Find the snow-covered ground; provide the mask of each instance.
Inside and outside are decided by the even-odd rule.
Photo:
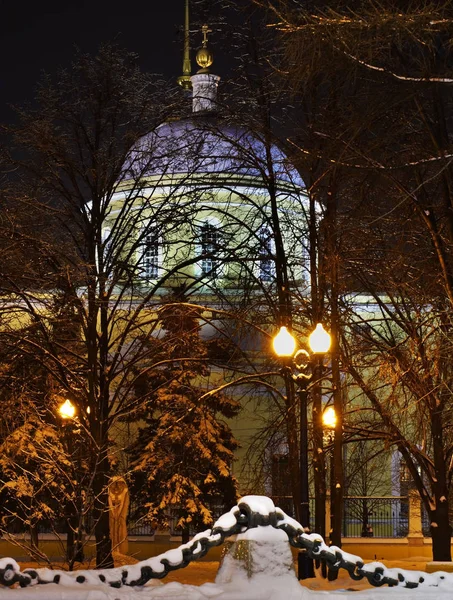
[[[256,575],[251,582],[240,574],[233,575],[234,582],[227,583],[213,582],[216,576],[218,563],[212,562],[197,562],[184,569],[168,574],[169,582],[156,580],[142,588],[132,588],[126,587],[115,589],[105,586],[82,584],[67,586],[53,584],[41,585],[23,589],[10,589],[0,588],[0,600],[170,600],[322,600],[323,598],[349,600],[412,600],[453,598],[452,587],[421,587],[417,589],[397,588],[371,588],[366,580],[352,581],[346,571],[340,571],[338,580],[334,582],[325,581],[318,573],[316,579],[310,579],[299,584],[290,572],[283,576]],[[402,561],[394,561],[387,566],[400,569],[421,571],[424,567],[426,559],[407,559]],[[175,579],[193,583],[184,585]],[[202,583],[207,580],[212,582]]]
[[[300,585],[296,579],[287,575],[279,578],[258,575],[253,581],[238,581],[228,584],[207,583],[200,586],[185,585],[175,582],[160,585],[146,586],[142,588],[129,588],[125,587],[118,589],[87,585],[76,585],[72,587],[50,584],[23,589],[0,589],[0,600],[171,600],[313,600],[325,598],[347,600],[410,600],[414,598],[425,599],[451,599],[453,590],[449,587],[423,588],[414,589],[385,587],[359,591],[352,591],[355,587],[332,590],[311,590]]]
[[[448,583],[437,587],[420,587],[416,589],[379,587],[371,589],[366,579],[353,581],[345,570],[341,570],[337,582],[327,582],[318,573],[316,578],[299,583],[292,572],[287,572],[283,575],[258,573],[250,580],[240,569],[235,571],[234,564],[226,564],[215,582],[218,564],[214,562],[197,562],[184,569],[168,574],[169,582],[154,580],[143,588],[124,587],[116,589],[105,586],[83,584],[65,585],[49,584],[30,587],[23,589],[10,589],[0,588],[0,600],[162,600],[322,600],[322,598],[349,600],[412,600],[452,598],[453,588]],[[424,568],[426,559],[407,559],[400,561],[394,561],[386,566],[410,572],[420,571]],[[273,549],[264,558],[262,565],[266,570],[274,563],[273,557],[282,553]],[[184,584],[174,579],[200,584],[198,585]]]

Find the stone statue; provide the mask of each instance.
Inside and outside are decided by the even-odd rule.
[[[111,479],[109,486],[109,512],[110,530],[113,550],[127,555],[128,549],[128,544],[127,519],[129,507],[129,491],[125,481],[122,477],[116,476]]]

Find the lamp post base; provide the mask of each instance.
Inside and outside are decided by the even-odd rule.
[[[299,552],[298,557],[298,579],[301,580],[315,577],[314,570],[314,565],[313,560],[308,556],[307,552],[303,550],[303,551]]]

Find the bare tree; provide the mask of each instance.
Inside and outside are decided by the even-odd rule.
[[[344,262],[343,275],[350,273],[350,288],[370,293],[378,315],[366,337],[378,352],[367,355],[368,376],[351,346],[351,338],[343,334],[343,366],[360,386],[380,416],[393,442],[404,456],[432,522],[433,550],[435,560],[450,560],[450,530],[448,516],[450,445],[449,436],[450,374],[444,355],[450,339],[448,309],[451,303],[451,176],[450,159],[451,51],[447,41],[452,16],[451,3],[414,8],[386,2],[378,10],[371,4],[362,4],[354,10],[348,7],[302,9],[290,10],[287,2],[271,5],[280,27],[292,42],[288,47],[294,68],[292,75],[299,86],[317,76],[321,97],[328,78],[340,72],[345,86],[350,90],[350,106],[331,107],[337,118],[337,126],[329,132],[322,119],[315,123],[317,137],[335,142],[336,152],[322,155],[338,170],[349,175],[349,183],[337,189],[343,210],[356,206],[357,231],[362,227],[368,237],[347,240],[342,252],[350,263]],[[420,423],[424,432],[421,445],[415,442],[416,423]],[[397,406],[413,417],[404,426]],[[356,305],[355,318],[364,321]],[[425,473],[425,481],[416,473],[421,469]],[[414,423],[414,411],[422,412]],[[387,394],[381,387],[387,379]],[[414,351],[421,359],[414,362]],[[368,199],[368,206],[359,201]]]
[[[140,72],[134,62],[135,58],[110,47],[103,47],[96,58],[80,56],[70,70],[60,73],[57,86],[46,80],[38,91],[38,109],[20,112],[20,123],[13,132],[16,148],[8,162],[14,167],[7,192],[9,204],[16,202],[24,214],[37,214],[37,229],[22,227],[17,219],[4,223],[5,237],[11,240],[10,249],[11,262],[22,256],[25,265],[20,277],[4,268],[3,336],[10,345],[19,339],[25,352],[40,360],[62,395],[66,395],[75,404],[81,425],[90,437],[93,504],[98,566],[112,566],[107,507],[110,441],[115,422],[130,409],[125,395],[120,390],[126,364],[133,364],[140,352],[133,344],[138,332],[149,331],[153,323],[141,316],[159,285],[149,286],[136,302],[134,290],[140,287],[135,249],[143,247],[144,232],[141,225],[145,208],[135,211],[134,201],[141,195],[144,184],[139,183],[146,161],[141,163],[142,171],[134,174],[137,185],[123,204],[108,237],[105,223],[115,208],[115,197],[130,169],[130,150],[143,134],[161,123],[172,111],[172,95],[161,82]],[[52,337],[52,306],[55,288],[64,288],[67,301],[72,306],[73,320],[80,333],[80,343],[76,348],[70,339]],[[39,345],[20,324],[32,324],[40,333]],[[25,251],[33,248],[31,258]]]

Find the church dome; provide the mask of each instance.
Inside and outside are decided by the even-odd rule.
[[[200,176],[237,184],[242,181],[262,187],[269,174],[266,145],[259,135],[235,124],[226,124],[214,116],[197,116],[190,118],[166,122],[139,140],[131,151],[126,166],[128,172],[126,179],[147,177]],[[283,152],[275,145],[271,145],[272,167],[279,186],[289,186],[304,187],[302,179]]]

